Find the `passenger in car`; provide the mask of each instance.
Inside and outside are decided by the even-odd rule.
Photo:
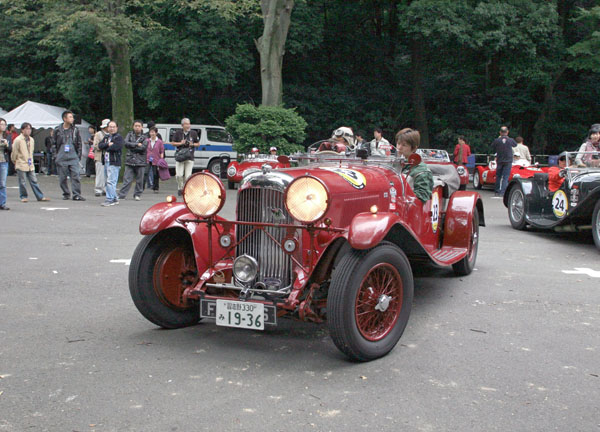
[[[412,181],[412,187],[414,192],[418,199],[424,203],[431,198],[433,187],[433,176],[430,170],[422,160],[419,164],[415,165],[406,164],[402,169],[402,173],[407,175]],[[415,153],[420,144],[420,135],[419,131],[409,128],[405,128],[396,133],[396,139],[397,153],[408,159],[411,154]]]
[[[548,188],[550,192],[554,192],[560,188],[564,181],[565,177],[564,170],[566,166],[566,159],[567,153],[562,151],[558,158],[558,166],[551,167],[548,171]]]

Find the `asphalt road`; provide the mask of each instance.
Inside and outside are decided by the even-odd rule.
[[[481,229],[476,272],[460,279],[447,269],[416,268],[415,297],[409,324],[398,346],[387,357],[365,364],[349,362],[333,345],[326,326],[281,320],[279,326],[261,333],[206,324],[180,330],[160,330],[141,316],[129,297],[126,262],[141,238],[137,226],[147,207],[175,191],[174,179],[162,186],[161,195],[145,194],[139,203],[130,199],[114,207],[102,208],[89,179],[84,180],[85,202],[62,201],[56,177],[40,177],[41,187],[52,202],[19,203],[15,177],[8,177],[10,211],[0,213],[0,431],[276,431],[303,430],[328,431],[600,431],[600,278],[596,275],[563,273],[580,267],[600,272],[600,256],[589,236],[512,230],[504,206],[487,191],[483,191],[487,227]],[[233,216],[234,195],[230,192],[223,214]]]

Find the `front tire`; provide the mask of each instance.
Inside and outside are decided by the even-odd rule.
[[[207,168],[209,172],[220,178],[221,169],[221,165],[220,160],[215,159],[210,162]]]
[[[595,206],[592,217],[592,228],[593,238],[596,246],[600,251],[600,198]]]
[[[520,187],[513,187],[510,192],[508,203],[508,214],[510,222],[513,228],[517,230],[522,230],[526,227],[525,210],[525,198],[523,192]]]
[[[353,361],[369,361],[386,355],[393,349],[402,335],[409,319],[413,297],[413,277],[409,262],[404,253],[396,246],[390,243],[385,242],[367,251],[353,249],[343,256],[334,272],[328,294],[327,311],[330,334],[336,346]]]
[[[478,190],[482,189],[482,184],[480,178],[480,174],[478,170],[475,170],[474,174],[473,175],[473,184],[474,188]]]
[[[186,232],[176,229],[170,229],[143,238],[134,252],[130,265],[129,276],[129,288],[134,304],[142,315],[151,322],[163,328],[180,328],[196,324],[199,320],[199,309],[198,305],[188,303],[182,299],[183,290],[198,280],[197,270],[191,240]]]
[[[479,217],[478,210],[474,208],[471,223],[472,223],[467,254],[462,260],[452,265],[454,273],[459,276],[465,276],[471,273],[475,266],[477,256],[479,240]]]

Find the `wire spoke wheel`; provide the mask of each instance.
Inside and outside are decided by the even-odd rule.
[[[385,263],[376,266],[370,270],[363,280],[356,298],[355,315],[357,326],[362,336],[366,339],[372,341],[380,340],[388,334],[394,326],[399,316],[402,305],[402,280],[397,270],[392,265]]]
[[[336,346],[352,360],[367,361],[382,357],[392,350],[400,338],[408,322],[413,299],[413,278],[409,262],[402,250],[392,243],[384,242],[369,250],[350,250],[341,257],[333,273],[328,295],[327,306],[328,322],[331,336]]]
[[[525,227],[526,223],[525,216],[525,198],[523,192],[519,186],[511,188],[508,201],[508,209],[509,217],[512,227],[516,229],[521,230]]]

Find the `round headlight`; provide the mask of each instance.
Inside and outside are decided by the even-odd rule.
[[[465,174],[465,172],[466,172],[464,167],[462,166],[458,166],[457,169],[457,173],[461,176]]]
[[[223,205],[225,200],[225,189],[217,177],[210,173],[201,172],[193,175],[189,178],[184,187],[183,194],[184,201],[189,210],[196,215],[204,218],[209,217],[217,213]]]
[[[235,259],[233,266],[233,273],[236,279],[243,283],[248,283],[255,279],[258,271],[258,264],[256,260],[252,257],[248,255],[242,255]]]
[[[319,219],[326,213],[329,203],[329,196],[327,190],[321,181],[313,177],[305,176],[296,178],[286,190],[285,204],[290,215],[295,219],[304,223],[311,223]]]
[[[235,166],[232,165],[228,167],[227,171],[227,175],[230,177],[232,177],[236,175],[237,171]]]

